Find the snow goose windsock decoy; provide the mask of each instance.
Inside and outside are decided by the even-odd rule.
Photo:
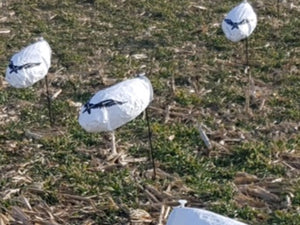
[[[49,95],[48,81],[46,76],[51,65],[51,57],[52,51],[47,41],[41,37],[39,40],[32,44],[31,44],[24,48],[19,52],[13,55],[6,70],[6,74],[5,78],[8,83],[12,86],[16,88],[26,88],[31,86],[40,80],[45,78],[47,96],[48,104],[49,116],[51,127],[53,123],[51,108],[51,99]]]
[[[222,29],[225,34],[226,37],[233,42],[237,42],[250,36],[251,34],[254,30],[257,24],[257,17],[252,7],[247,1],[248,0],[244,0],[244,1],[235,7],[229,12],[225,18],[222,23]]]
[[[197,208],[185,207],[181,202],[181,206],[177,207],[174,208],[168,218],[167,223],[166,225],[248,225],[246,224],[238,221],[221,215],[210,211]]]
[[[150,81],[145,75],[138,75],[137,77],[123,81],[105,89],[101,90],[94,95],[81,109],[79,117],[79,124],[88,132],[106,132],[108,131],[112,133],[112,153],[117,154],[115,145],[114,130],[129,122],[134,119],[144,111],[153,99],[153,89]]]
[[[38,81],[44,78],[47,74],[51,64],[51,49],[47,41],[42,38],[34,43],[26,47],[19,52],[13,55],[8,66],[6,70],[6,79],[13,87],[18,88],[25,88],[31,86]]]

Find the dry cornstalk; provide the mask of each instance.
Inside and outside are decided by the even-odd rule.
[[[201,138],[204,142],[204,143],[209,150],[212,149],[212,145],[204,130],[202,129],[201,125],[198,125],[198,128]]]

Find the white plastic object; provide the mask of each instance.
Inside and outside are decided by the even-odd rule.
[[[184,200],[182,199],[177,201],[181,204],[180,205],[179,207],[185,207],[185,205],[187,202],[187,200]]]
[[[252,6],[245,0],[235,7],[230,11],[222,22],[222,29],[226,37],[233,42],[237,42],[250,36],[254,30],[257,24],[257,16],[252,7]]]
[[[201,209],[196,208],[182,207],[175,207],[172,211],[168,218],[168,220],[166,225],[248,225],[246,224],[238,221],[221,215],[213,212]]]
[[[40,40],[26,47],[19,52],[13,55],[8,66],[6,70],[6,75],[5,79],[15,88],[25,88],[31,86],[38,81],[42,79],[46,76],[51,65],[51,49],[47,41],[42,38]]]
[[[134,119],[146,109],[146,108],[153,99],[153,89],[151,83],[147,77],[143,75],[140,75],[135,78],[123,81],[98,92],[82,107],[79,116],[79,123],[87,132],[93,132],[112,131]]]

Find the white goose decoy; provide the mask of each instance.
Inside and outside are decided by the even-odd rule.
[[[230,11],[222,22],[222,29],[225,34],[226,37],[233,42],[237,42],[250,36],[251,34],[254,30],[257,24],[257,17],[252,7],[247,1],[248,0],[243,0],[240,4],[235,7]]]
[[[18,88],[25,88],[31,86],[38,81],[44,78],[47,74],[51,64],[51,49],[47,41],[42,38],[38,41],[26,47],[19,52],[13,55],[8,66],[6,70],[6,79],[13,87]]]
[[[51,65],[51,57],[52,51],[47,41],[41,37],[39,40],[32,44],[31,44],[24,48],[19,52],[13,55],[8,66],[6,70],[6,74],[5,78],[8,83],[12,86],[16,88],[26,88],[31,86],[40,80],[45,78],[47,97],[49,114],[49,118],[51,126],[53,125],[53,120],[51,108],[51,99],[49,93],[48,85],[48,81],[46,76]]]
[[[184,203],[181,203],[181,206],[177,207],[174,208],[168,218],[167,223],[166,225],[248,225],[246,224],[238,221],[221,215],[210,211],[201,209],[188,207],[184,207]]]
[[[153,99],[153,89],[151,83],[147,77],[142,74],[135,78],[126,80],[98,92],[82,107],[79,116],[79,123],[83,129],[89,132],[103,132],[108,131],[112,133],[112,153],[117,155],[115,144],[114,130],[134,119],[144,111]]]

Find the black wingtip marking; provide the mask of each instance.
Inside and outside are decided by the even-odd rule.
[[[238,29],[239,29],[239,25],[241,25],[250,22],[246,19],[241,20],[243,21],[238,22],[234,22],[230,19],[224,19],[224,20],[228,25],[232,26],[231,30]]]
[[[13,61],[10,61],[10,62],[9,66],[8,66],[10,70],[10,74],[14,72],[14,73],[18,73],[18,71],[24,68],[25,69],[32,68],[32,67],[40,65],[42,63],[27,63],[20,66],[16,65],[14,65]]]
[[[101,108],[106,107],[110,107],[116,105],[121,105],[127,102],[123,102],[111,99],[106,99],[108,100],[105,100],[95,104],[88,102],[84,105],[85,109],[84,109],[83,113],[88,112],[89,115],[91,113],[91,109]]]

